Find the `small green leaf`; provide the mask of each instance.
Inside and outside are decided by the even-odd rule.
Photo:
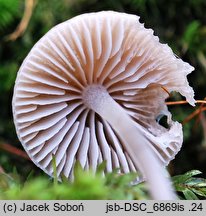
[[[106,168],[106,161],[103,161],[102,163],[98,165],[97,170],[96,172],[100,174],[103,172],[104,172],[104,171]]]
[[[197,170],[192,170],[190,171],[189,171],[182,175],[177,175],[172,178],[174,183],[178,184],[180,183],[184,183],[190,178],[193,176],[203,173],[201,171]]]
[[[61,179],[63,184],[69,184],[69,181],[67,177],[62,173],[61,175]]]
[[[196,188],[192,188],[191,190],[198,195],[204,197],[206,197],[206,193],[205,192],[200,189],[202,188],[194,189]]]
[[[26,179],[26,181],[32,180],[34,176],[34,171],[32,170],[28,175]]]
[[[198,197],[194,194],[196,193],[194,193],[190,190],[189,189],[185,189],[183,192],[184,195],[187,200],[198,200]]]
[[[185,180],[185,184],[189,186],[202,187],[206,187],[206,180],[203,178],[196,178],[192,177],[194,178],[189,178],[186,182]]]
[[[198,170],[192,170],[187,172],[183,175],[188,176],[188,178],[199,174],[202,174],[202,172]]]
[[[200,25],[200,22],[196,20],[192,22],[191,22],[187,27],[184,33],[183,37],[183,41],[189,45],[192,44],[192,43],[194,39],[197,35],[199,33],[197,33],[199,29]]]
[[[206,197],[206,179],[202,178],[197,178],[192,176],[194,176],[202,173],[198,170],[193,170],[188,172],[187,172],[184,174],[173,177],[173,181],[176,191],[181,192],[183,193],[186,199],[198,199],[198,196],[197,198],[196,194],[200,196]]]
[[[52,159],[53,173],[54,185],[57,185],[58,183],[57,169],[56,164],[56,159],[54,155],[52,155]]]

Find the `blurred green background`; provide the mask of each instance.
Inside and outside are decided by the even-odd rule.
[[[168,44],[179,57],[188,62],[195,67],[195,71],[188,76],[189,84],[195,89],[195,99],[204,99],[206,96],[206,0],[109,0],[24,0],[0,0],[0,169],[3,168],[7,173],[11,173],[15,166],[19,174],[25,178],[32,169],[37,176],[44,173],[34,166],[32,162],[22,157],[15,154],[16,149],[8,149],[11,145],[22,150],[21,144],[18,140],[13,123],[11,104],[14,84],[16,75],[23,60],[36,42],[53,26],[74,16],[87,12],[106,10],[112,10],[140,15],[140,21],[144,23],[147,28],[152,28],[159,37],[161,42]],[[203,105],[201,115],[197,115],[190,121],[184,124],[184,142],[183,147],[178,155],[169,166],[171,175],[179,174],[192,169],[197,169],[202,171],[204,176],[206,176],[206,119],[204,113],[204,107]],[[169,107],[173,115],[173,119],[177,120],[181,122],[201,106],[199,104],[195,108],[188,105],[177,105]],[[25,12],[27,16],[26,22],[29,21],[22,31],[15,31],[22,19]],[[180,96],[175,95],[172,99],[177,100],[181,100]]]

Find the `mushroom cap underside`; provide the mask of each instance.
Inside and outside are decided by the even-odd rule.
[[[55,155],[58,176],[63,173],[66,177],[72,177],[74,164],[79,161],[84,169],[91,169],[95,171],[98,165],[105,160],[106,164],[106,172],[110,172],[116,168],[120,168],[120,172],[126,173],[139,170],[123,147],[121,138],[110,125],[103,118],[87,107],[84,102],[83,93],[88,86],[95,85],[103,86],[114,100],[121,105],[127,114],[131,116],[137,126],[148,139],[153,150],[163,165],[167,165],[180,149],[182,144],[182,128],[180,123],[171,121],[171,116],[164,101],[168,96],[167,92],[176,91],[185,96],[189,103],[194,105],[193,90],[189,85],[186,77],[194,68],[174,55],[168,45],[160,43],[158,37],[153,35],[153,30],[145,28],[139,21],[138,16],[110,11],[104,11],[95,13],[84,14],[71,19],[54,27],[36,43],[24,61],[18,73],[13,95],[13,111],[14,121],[19,139],[34,163],[50,175],[53,175],[52,156]],[[159,116],[167,115],[169,128],[165,128],[158,123]]]

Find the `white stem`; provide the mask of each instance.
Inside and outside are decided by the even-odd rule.
[[[105,88],[99,85],[92,85],[85,89],[83,95],[83,99],[86,105],[97,113],[109,123],[115,131],[116,131],[123,141],[124,147],[132,159],[135,164],[140,170],[145,177],[148,183],[150,193],[152,198],[158,200],[168,200],[177,199],[176,195],[172,187],[171,181],[165,176],[165,171],[160,162],[155,155],[149,146],[149,142],[146,138],[135,125],[136,124],[120,105],[109,95]]]

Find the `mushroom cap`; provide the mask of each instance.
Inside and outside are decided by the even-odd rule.
[[[195,102],[193,90],[189,85],[186,77],[194,68],[175,56],[168,45],[160,43],[158,37],[153,35],[153,30],[147,29],[139,21],[139,16],[109,11],[84,14],[71,19],[56,26],[38,41],[27,56],[19,70],[15,84],[13,100],[13,115],[17,134],[24,148],[34,163],[52,177],[53,172],[52,161],[52,154],[56,159],[58,177],[62,173],[67,177],[72,177],[74,164],[79,161],[84,169],[90,169],[96,170],[98,164],[106,160],[106,172],[110,172],[115,168],[120,168],[120,172],[126,173],[132,171],[138,171],[138,167],[133,162],[127,152],[123,147],[121,138],[110,125],[99,115],[87,107],[84,101],[84,91],[88,86],[95,85],[103,86],[114,100],[122,106],[135,122],[137,126],[146,136],[150,142],[151,146],[163,165],[167,165],[180,149],[182,144],[182,125],[173,121],[165,103],[168,94],[162,86],[170,92],[177,91],[185,97],[192,106]],[[163,115],[167,115],[169,128],[159,125],[158,120]]]

